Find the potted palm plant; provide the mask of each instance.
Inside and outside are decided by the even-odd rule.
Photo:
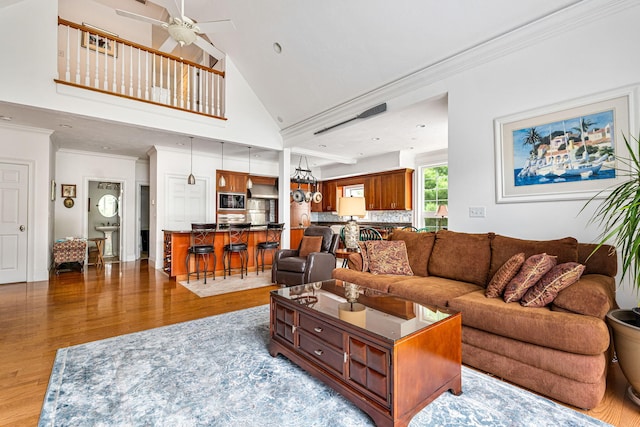
[[[611,240],[620,253],[622,262],[622,278],[628,277],[636,292],[640,292],[640,160],[638,152],[634,150],[630,141],[623,135],[629,158],[616,157],[625,168],[617,168],[626,179],[621,184],[606,190],[611,192],[599,203],[590,221],[597,224],[603,229],[598,247]],[[640,351],[640,311],[637,307],[630,310],[616,309],[607,313],[607,321],[613,333],[614,345],[621,369],[630,384],[628,394],[631,400],[640,405]],[[634,146],[640,148],[640,138],[631,137]],[[586,203],[583,209],[595,200],[595,196]]]

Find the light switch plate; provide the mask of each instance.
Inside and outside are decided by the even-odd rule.
[[[485,207],[469,207],[469,217],[474,218],[484,218],[485,216]]]

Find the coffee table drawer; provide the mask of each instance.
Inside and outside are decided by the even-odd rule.
[[[299,321],[299,327],[313,336],[320,340],[333,346],[338,350],[342,351],[344,349],[342,332],[313,317],[308,316],[300,312]]]
[[[342,375],[344,366],[344,353],[338,351],[323,341],[315,339],[304,331],[299,331],[299,346],[302,351],[316,360],[316,361]]]

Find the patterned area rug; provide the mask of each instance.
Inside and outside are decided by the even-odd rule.
[[[225,279],[222,275],[217,275],[215,280],[208,276],[206,285],[203,278],[199,280],[191,279],[189,284],[187,281],[179,281],[179,284],[185,287],[200,297],[206,297],[256,288],[268,286],[272,285],[271,280],[271,270],[266,270],[256,275],[255,271],[245,275],[242,280],[239,274],[233,274]]]
[[[268,305],[112,338],[58,350],[38,426],[146,426],[374,426],[371,419],[341,396],[281,356],[272,359],[267,350],[269,336],[268,309]],[[440,396],[412,419],[411,426],[603,426],[607,424],[506,383],[463,367],[463,394],[457,397],[447,392]]]

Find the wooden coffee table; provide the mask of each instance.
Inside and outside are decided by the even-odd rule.
[[[337,280],[330,280],[271,291],[270,310],[270,355],[282,354],[314,376],[333,388],[369,415],[378,426],[407,426],[415,414],[448,389],[458,396],[461,392],[461,313],[439,307],[423,305],[392,295],[361,287]]]

